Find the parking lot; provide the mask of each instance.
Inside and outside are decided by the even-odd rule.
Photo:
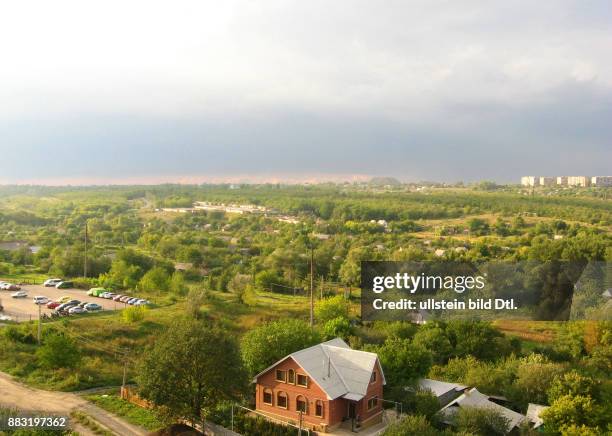
[[[4,306],[4,312],[0,312],[0,314],[8,316],[14,320],[20,322],[38,318],[38,306],[32,302],[34,296],[45,296],[52,300],[56,300],[63,296],[69,296],[82,302],[89,302],[96,303],[102,306],[104,310],[115,310],[124,308],[126,304],[87,295],[87,291],[76,289],[58,289],[54,287],[45,287],[41,285],[24,285],[20,288],[28,293],[27,297],[23,298],[12,298],[11,295],[14,291],[0,291],[0,298],[2,306]],[[41,305],[42,313],[50,314],[52,310],[47,308],[46,305]]]

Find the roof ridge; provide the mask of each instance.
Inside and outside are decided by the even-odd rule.
[[[349,351],[356,352],[373,355],[377,357],[378,357],[376,353],[368,351],[362,350],[358,350],[348,347],[341,347],[333,345],[329,345],[325,343],[321,343],[323,344],[318,344],[320,345],[332,348],[337,348],[343,350]]]
[[[347,393],[350,392],[348,385],[345,380],[341,373],[336,366],[328,353],[324,346],[323,345],[325,344],[319,344],[321,347],[323,352],[327,358],[330,365],[333,366],[334,370],[335,371],[347,392]],[[343,348],[341,347],[335,347],[338,348]]]

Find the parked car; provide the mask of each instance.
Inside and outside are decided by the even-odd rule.
[[[56,278],[51,278],[46,280],[45,281],[43,284],[45,287],[54,287],[59,283],[63,281],[62,279]]]
[[[64,296],[63,296],[56,300],[57,302],[61,303],[65,303],[73,299],[73,297],[71,296],[66,296],[68,295]]]
[[[103,298],[107,299],[111,299],[117,294],[110,292],[108,294],[107,292]]]
[[[55,309],[60,306],[61,303],[57,301],[49,301],[46,305],[47,308],[50,309]]]
[[[49,301],[48,297],[44,296],[34,296],[33,299],[34,304],[42,305],[46,305]]]
[[[139,298],[134,297],[127,301],[127,305],[128,304],[132,305],[139,300]]]
[[[75,306],[68,309],[68,313],[71,314],[80,314],[88,312],[82,307],[78,306],[77,306]]]
[[[130,296],[124,296],[118,301],[126,303],[126,302],[133,297]]]
[[[111,299],[114,301],[118,301],[125,296],[121,294],[119,294],[115,296]]]
[[[133,305],[138,306],[143,305],[147,305],[151,303],[148,300],[144,299],[140,299],[134,303],[133,304]]]
[[[84,306],[84,308],[88,311],[97,311],[102,310],[102,306],[98,305],[100,304],[93,303],[89,303]]]
[[[18,291],[11,294],[12,299],[13,298],[23,298],[27,297],[27,292],[23,291]]]
[[[18,291],[22,288],[20,286],[7,282],[2,282],[4,283],[0,284],[0,289],[10,291]]]
[[[58,289],[70,289],[74,287],[74,286],[73,282],[69,281],[62,281],[58,283],[54,286]]]
[[[87,295],[98,297],[105,292],[109,292],[106,289],[99,287],[95,288],[91,288],[87,293]]]
[[[61,313],[68,313],[68,311],[72,308],[77,307],[77,304],[71,303],[64,303],[56,308],[56,312]]]

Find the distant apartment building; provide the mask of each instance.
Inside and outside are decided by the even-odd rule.
[[[568,176],[568,186],[586,187],[590,185],[591,179],[590,181],[591,178],[587,176]]]
[[[521,179],[521,185],[526,187],[549,186],[553,186],[555,185],[560,186],[583,187],[595,186],[596,187],[608,187],[612,186],[612,176],[558,176],[554,177],[542,176],[523,176]]]
[[[540,176],[539,179],[539,185],[542,186],[551,186],[555,184],[555,178],[553,177]]]
[[[591,177],[591,184],[592,186],[601,187],[607,187],[612,186],[612,176],[595,176]]]
[[[539,177],[533,176],[523,176],[521,179],[521,184],[524,186],[531,186],[531,187],[540,185],[539,184]]]

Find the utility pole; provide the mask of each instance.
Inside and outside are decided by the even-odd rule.
[[[88,225],[86,220],[85,223],[85,230],[84,249],[85,253],[84,262],[84,278],[87,278],[88,271],[87,270],[87,258],[88,252],[87,254],[88,248]]]
[[[311,254],[310,277],[310,325],[311,329],[314,328],[314,247],[311,246]]]
[[[299,423],[298,432],[298,436],[300,436],[302,435],[302,431],[303,413],[301,409],[299,412]]]
[[[128,357],[127,350],[124,355],[124,362],[123,375],[121,392],[121,396],[122,398],[127,399],[126,385],[127,379],[127,371]]]
[[[42,331],[41,320],[41,306],[40,302],[37,303],[38,307],[38,323],[37,340],[39,346],[41,343],[41,335]]]

